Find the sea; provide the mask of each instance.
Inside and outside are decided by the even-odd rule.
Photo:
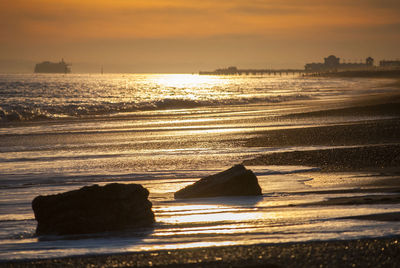
[[[188,200],[174,199],[173,193],[205,176],[220,172],[234,165],[261,155],[276,152],[321,149],[325,146],[274,147],[266,144],[261,147],[250,147],[245,144],[248,139],[262,135],[262,131],[341,124],[380,119],[372,116],[331,117],[324,119],[309,117],[294,119],[282,115],[342,107],[349,102],[368,96],[394,92],[390,79],[304,77],[299,75],[283,75],[213,76],[189,74],[0,74],[0,261],[178,249],[200,247],[214,247],[234,245],[273,244],[304,241],[334,240],[400,235],[400,223],[345,219],[349,216],[398,211],[400,206],[395,204],[321,207],[315,206],[292,206],[328,198],[355,195],[335,192],[324,194],[315,191],[309,182],[313,180],[310,171],[316,171],[317,167],[293,166],[251,166],[259,181],[264,195],[257,197],[233,197],[201,198]],[[149,190],[156,222],[151,228],[87,235],[65,236],[35,236],[36,223],[30,203],[36,196],[54,194],[96,184],[102,185],[113,182],[141,184]]]

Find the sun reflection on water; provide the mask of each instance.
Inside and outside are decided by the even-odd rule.
[[[259,211],[257,208],[252,208],[228,206],[209,204],[198,205],[174,206],[169,208],[169,212],[164,210],[164,213],[158,210],[158,220],[163,223],[168,224],[186,224],[191,223],[196,224],[200,224],[208,222],[233,222],[238,224],[242,224],[249,221],[253,221],[260,219],[275,217],[274,213],[267,213]],[[174,214],[173,218],[170,214]]]
[[[228,80],[215,76],[209,76],[194,74],[169,74],[165,75],[156,76],[153,81],[158,84],[164,87],[187,88],[209,88],[214,86],[228,83]]]

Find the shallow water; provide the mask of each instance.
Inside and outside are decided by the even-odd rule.
[[[377,90],[376,86],[386,81],[382,81],[378,83],[368,79],[329,79],[307,78],[292,76],[208,76],[181,74],[145,74],[141,75],[129,74],[114,74],[106,75],[78,74],[59,75],[55,74],[18,74],[14,75],[0,74],[0,122],[45,119],[80,118],[84,117],[125,115],[132,112],[137,116],[153,115],[137,112],[206,107],[231,107],[235,105],[279,103],[295,100],[306,100],[321,97],[331,97],[365,93]]]
[[[400,224],[381,222],[339,219],[346,216],[396,211],[400,209],[399,205],[387,205],[312,207],[295,207],[287,205],[319,201],[329,197],[348,196],[344,194],[316,194],[305,182],[310,179],[301,175],[314,167],[250,167],[256,173],[263,191],[263,197],[214,198],[191,200],[173,200],[173,192],[205,176],[221,171],[245,160],[269,152],[324,148],[319,146],[281,148],[244,146],[244,141],[262,130],[337,124],[378,118],[355,117],[335,118],[322,122],[315,118],[296,120],[284,120],[276,116],[293,112],[319,109],[324,102],[324,107],[338,107],[345,100],[379,92],[390,92],[392,88],[381,86],[385,81],[378,82],[365,79],[306,79],[299,77],[220,77],[188,75],[0,75],[0,233],[0,260],[91,254],[240,244],[275,243],[299,241],[372,237],[400,234]],[[30,205],[33,198],[40,194],[53,194],[96,183],[105,184],[110,182],[139,183],[149,189],[157,222],[152,229],[85,236],[37,238],[34,234],[36,224]]]

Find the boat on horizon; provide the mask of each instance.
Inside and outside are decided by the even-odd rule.
[[[70,73],[71,71],[70,64],[67,64],[63,58],[60,62],[56,63],[48,61],[46,61],[39,63],[35,65],[34,73]]]

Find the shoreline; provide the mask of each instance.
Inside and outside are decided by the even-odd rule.
[[[245,166],[274,165],[288,165],[317,167],[314,171],[307,172],[306,177],[314,179],[305,183],[313,188],[315,192],[322,191],[326,188],[351,191],[357,188],[356,192],[365,194],[365,196],[355,197],[332,198],[324,201],[300,205],[298,206],[362,205],[375,204],[400,204],[400,135],[400,94],[391,94],[387,96],[377,96],[351,102],[349,107],[308,112],[288,115],[282,117],[296,119],[314,117],[323,120],[330,117],[369,116],[385,117],[390,116],[390,118],[366,120],[325,126],[319,126],[259,132],[257,137],[248,138],[245,146],[254,147],[267,146],[272,148],[279,147],[294,147],[293,151],[268,153],[242,162]],[[351,217],[351,219],[364,219],[382,221],[400,221],[399,212],[388,214],[381,214]],[[313,149],[312,146],[327,146],[332,148],[322,149]],[[294,149],[301,146],[312,147],[299,150]],[[381,194],[384,192],[392,192],[391,196]]]
[[[383,193],[383,189],[396,191],[391,199],[384,196],[347,198],[330,199],[322,202],[299,205],[321,206],[328,205],[382,204],[382,202],[400,203],[400,125],[400,95],[392,95],[386,98],[362,100],[351,102],[352,107],[301,113],[281,117],[285,119],[316,117],[323,119],[324,117],[361,115],[372,116],[390,116],[394,118],[379,119],[335,125],[256,132],[257,136],[243,141],[247,147],[317,146],[321,145],[338,146],[350,146],[346,148],[336,148],[320,150],[309,150],[266,154],[244,162],[251,170],[251,165],[314,165],[322,169],[317,172],[311,172],[312,176],[322,175],[320,180],[324,181],[323,175],[331,176],[345,171],[357,174],[361,172],[372,172],[375,180],[370,186],[376,188],[362,188],[366,185],[358,184],[359,192],[367,194]],[[228,246],[142,252],[78,256],[32,260],[16,260],[4,262],[0,261],[0,267],[79,267],[84,266],[123,267],[270,267],[395,267],[400,264],[400,236],[361,239],[299,242],[276,244],[263,244],[244,246]],[[355,216],[350,219],[367,220],[400,221],[400,213],[395,212],[390,214],[373,214],[365,216]],[[392,176],[382,188],[376,187],[382,180],[387,175]],[[315,187],[316,191],[323,189]]]
[[[382,171],[389,168],[396,168],[396,174],[400,174],[400,125],[400,93],[393,93],[385,96],[377,95],[351,101],[343,108],[329,109],[322,109],[310,112],[296,113],[282,116],[281,118],[295,120],[307,118],[315,118],[323,122],[330,118],[367,117],[362,120],[338,123],[322,126],[304,127],[256,132],[256,136],[245,140],[245,147],[286,147],[331,146],[331,149],[306,149],[287,152],[265,154],[242,162],[246,165],[299,165],[319,167],[324,172],[363,171],[374,170]]]
[[[71,123],[83,121],[107,121],[112,119],[123,120],[130,120],[138,118],[146,118],[152,116],[152,112],[162,111],[161,113],[157,113],[157,116],[162,117],[169,117],[170,115],[162,113],[163,111],[174,110],[177,108],[169,107],[171,108],[162,108],[156,109],[152,108],[142,109],[136,109],[120,111],[118,110],[109,114],[84,114],[79,116],[69,115],[57,115],[53,117],[40,116],[33,119],[9,120],[0,120],[0,127],[5,129],[14,127],[27,126],[34,126],[44,124],[48,124]],[[367,103],[366,101],[372,99],[375,104],[381,98],[380,102],[387,103],[388,99],[394,98],[400,101],[400,94],[391,92],[386,94],[374,93],[378,96],[364,96],[362,102]],[[400,88],[400,77],[370,77],[378,82],[380,78],[392,80],[390,83],[382,83],[380,87],[385,88],[389,87]],[[207,107],[219,107],[217,106],[200,106],[202,105],[190,108],[188,109],[197,109]],[[258,105],[262,102],[249,103],[251,105]],[[185,110],[187,107],[180,107],[179,109]],[[351,102],[347,104],[354,106],[354,103]],[[297,102],[300,100],[293,100],[290,102]],[[3,116],[0,111],[0,119]],[[319,101],[316,99],[312,99],[312,101]],[[130,115],[123,115],[128,114]]]
[[[269,267],[273,268],[284,267],[396,267],[400,262],[400,236],[387,237],[351,240],[313,241],[308,242],[239,246],[213,247],[172,250],[166,250],[102,255],[82,256],[36,260],[25,260],[5,262],[0,262],[0,267],[128,267]]]

